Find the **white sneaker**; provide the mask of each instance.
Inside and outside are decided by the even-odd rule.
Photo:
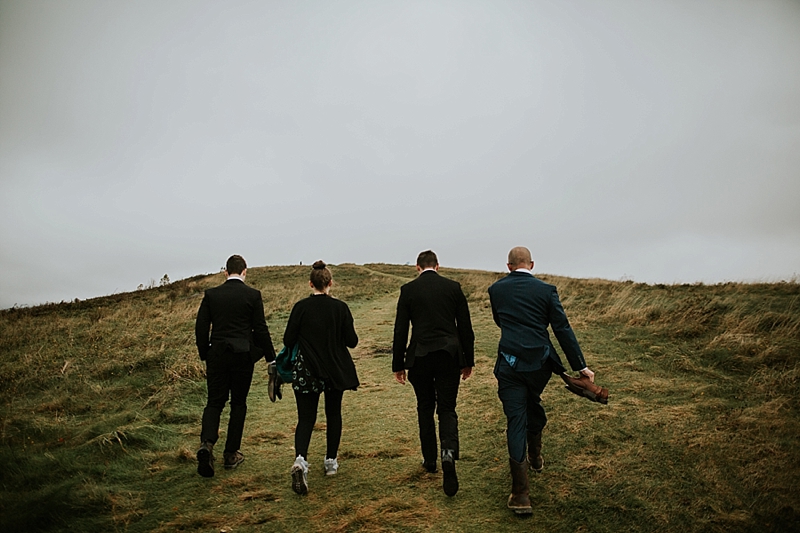
[[[330,459],[326,458],[324,461],[324,467],[325,475],[328,476],[335,475],[337,472],[339,467],[337,458]]]
[[[308,484],[307,480],[308,472],[308,463],[302,456],[298,455],[291,469],[292,481],[292,487],[295,492],[300,495],[305,495],[308,491]]]

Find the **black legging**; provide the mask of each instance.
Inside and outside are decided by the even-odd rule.
[[[296,454],[308,459],[308,450],[314,426],[316,422],[320,393],[309,392],[304,394],[295,390],[295,395],[298,414],[298,421],[295,432],[295,446]],[[327,426],[326,435],[327,448],[326,457],[333,459],[337,457],[342,431],[342,419],[341,410],[343,391],[324,389],[325,401],[325,413]]]

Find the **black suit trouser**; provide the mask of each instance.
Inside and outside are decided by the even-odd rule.
[[[458,421],[456,406],[461,370],[455,359],[447,351],[437,351],[415,358],[413,367],[408,370],[408,380],[412,385],[416,395],[420,440],[424,462],[436,463],[438,455],[434,414],[438,415],[439,425],[439,438],[442,450],[454,450],[454,456],[457,460],[459,454]]]
[[[207,368],[207,381],[208,397],[202,420],[201,442],[210,442],[215,443],[218,439],[221,413],[226,403],[230,397],[230,413],[225,448],[224,452],[234,452],[240,449],[247,408],[246,402],[254,371],[254,364],[248,352],[236,353],[227,351],[222,354],[209,356],[206,362]]]

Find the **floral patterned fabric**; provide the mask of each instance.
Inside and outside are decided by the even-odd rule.
[[[305,363],[302,353],[298,352],[296,361],[292,373],[292,386],[295,391],[302,393],[315,393],[319,394],[323,392],[325,388],[325,381],[312,375]]]

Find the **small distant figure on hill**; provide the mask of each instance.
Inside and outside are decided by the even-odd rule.
[[[529,491],[528,469],[539,472],[543,469],[542,446],[542,431],[547,421],[546,415],[541,403],[541,395],[553,372],[571,380],[572,386],[581,389],[601,389],[594,385],[594,374],[587,366],[575,335],[571,328],[555,287],[541,281],[533,276],[534,263],[529,250],[524,247],[515,247],[508,254],[508,275],[491,285],[488,289],[494,321],[502,329],[494,372],[498,384],[498,392],[507,420],[507,441],[512,481],[512,491],[506,505],[518,515],[527,515],[532,513]],[[551,327],[573,370],[580,372],[581,379],[569,378],[550,339],[547,327]]]
[[[295,450],[297,454],[291,472],[293,491],[304,496],[308,491],[308,450],[317,416],[319,397],[324,393],[326,424],[326,454],[323,463],[324,475],[335,475],[339,467],[337,456],[342,432],[342,400],[344,390],[356,390],[360,384],[354,363],[348,349],[357,347],[358,340],[351,311],[346,303],[331,296],[330,291],[333,284],[332,272],[323,261],[315,261],[311,270],[309,284],[313,291],[310,296],[297,302],[292,309],[283,338],[287,351],[296,353],[292,374],[292,387],[296,400],[298,419],[295,431]]]
[[[234,469],[245,460],[240,448],[247,409],[246,401],[254,372],[254,363],[265,356],[268,362],[274,360],[275,353],[265,317],[261,292],[245,284],[247,262],[240,256],[235,254],[227,260],[225,271],[227,280],[222,285],[206,290],[196,318],[195,335],[200,359],[206,362],[206,375],[208,396],[202,419],[201,446],[197,452],[198,472],[203,477],[213,477],[215,460],[212,448],[218,439],[221,413],[230,396],[230,413],[224,455],[224,468]]]
[[[429,250],[419,253],[415,267],[419,274],[416,279],[402,286],[397,308],[394,329],[392,370],[398,383],[405,384],[406,374],[416,394],[419,431],[423,460],[422,466],[428,473],[436,473],[438,449],[434,413],[438,414],[444,492],[449,496],[454,496],[459,488],[455,465],[459,457],[458,420],[456,406],[460,379],[465,380],[471,376],[474,365],[474,336],[467,301],[459,283],[438,275],[439,264],[435,252]],[[411,324],[411,339],[408,343],[409,324]]]

